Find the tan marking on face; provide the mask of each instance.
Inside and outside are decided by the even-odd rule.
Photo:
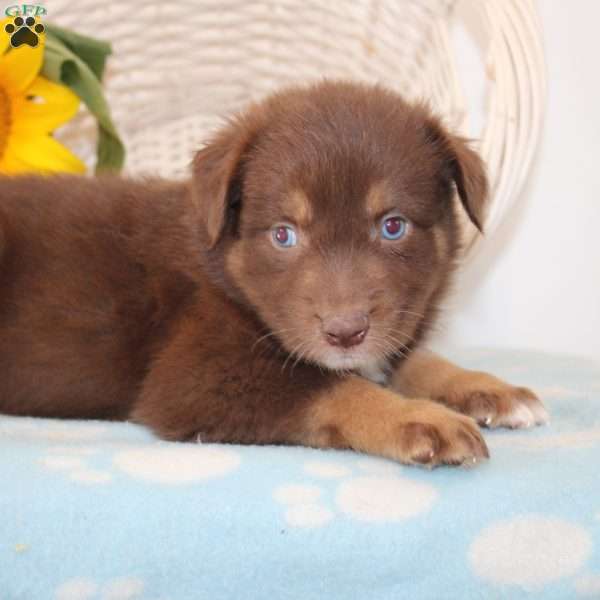
[[[372,185],[367,194],[366,199],[366,207],[368,215],[372,218],[374,218],[384,212],[391,209],[392,205],[390,201],[390,197],[386,180],[382,180]]]
[[[285,214],[297,224],[303,226],[307,226],[313,218],[312,209],[309,199],[302,190],[295,190],[283,200],[282,208]]]
[[[322,275],[319,269],[312,267],[314,268],[307,268],[298,274],[299,289],[303,290],[303,293],[313,293],[316,288],[318,290],[322,283]],[[312,260],[310,264],[315,264]]]
[[[235,281],[239,282],[243,275],[244,271],[244,255],[243,250],[240,244],[236,244],[227,255],[225,261],[226,269]]]
[[[442,260],[448,256],[449,248],[447,232],[440,226],[435,226],[433,230],[434,242],[436,251],[436,255],[438,260]]]

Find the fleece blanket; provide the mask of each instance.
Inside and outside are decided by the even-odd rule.
[[[348,452],[279,447],[250,447],[164,443],[140,427],[124,423],[76,422],[0,417],[0,600],[104,600],[257,599],[292,600],[505,599],[538,598],[551,599],[600,598],[600,366],[591,360],[520,352],[469,350],[450,356],[469,367],[489,370],[512,381],[536,389],[552,413],[550,425],[531,431],[486,431],[492,460],[474,469],[441,468],[431,471],[397,465],[389,461]]]

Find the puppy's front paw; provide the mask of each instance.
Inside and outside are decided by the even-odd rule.
[[[488,427],[528,428],[547,423],[549,419],[548,412],[534,393],[529,388],[513,386],[487,373],[471,371],[464,371],[449,381],[446,392],[436,400],[456,410],[472,417],[481,425]]]
[[[306,445],[321,447],[350,448],[363,452],[388,458],[407,464],[431,467],[439,465],[473,465],[490,456],[475,420],[429,400],[403,398],[392,392],[359,377],[347,377],[323,392],[314,402],[306,414],[304,433],[298,441]]]
[[[432,467],[443,464],[472,466],[484,459],[490,458],[487,447],[474,420],[442,407],[438,407],[427,402],[416,401],[424,407],[415,414],[414,418],[400,424],[397,429],[399,457],[396,458],[402,462]]]

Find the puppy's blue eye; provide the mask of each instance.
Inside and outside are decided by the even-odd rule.
[[[285,225],[279,225],[272,230],[272,234],[273,240],[275,244],[281,247],[285,248],[294,247],[297,243],[297,235],[295,231],[291,226]]]
[[[405,234],[407,226],[406,220],[398,216],[392,216],[383,220],[381,227],[381,234],[384,239],[391,240],[398,240]]]

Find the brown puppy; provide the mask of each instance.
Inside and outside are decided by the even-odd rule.
[[[129,419],[146,425],[166,439],[352,448],[409,463],[456,464],[488,456],[474,417],[485,425],[528,426],[545,420],[545,409],[528,389],[512,387],[488,375],[467,372],[418,350],[454,270],[459,245],[456,194],[474,224],[481,226],[487,184],[480,159],[462,140],[448,133],[424,107],[409,105],[391,91],[347,83],[325,83],[278,93],[232,120],[195,159],[190,183],[59,177],[6,178],[0,181],[0,413],[59,417]],[[392,385],[407,398],[382,386],[393,372]]]

